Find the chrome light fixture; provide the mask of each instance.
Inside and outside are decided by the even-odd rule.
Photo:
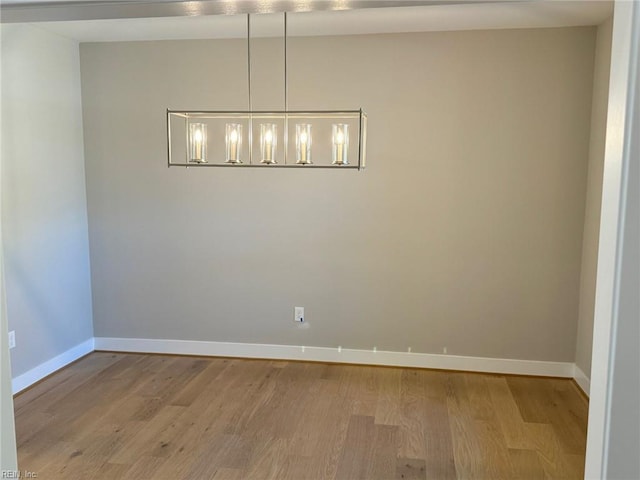
[[[365,157],[367,117],[362,109],[293,111],[288,109],[287,46],[287,13],[284,12],[284,111],[261,111],[252,109],[251,74],[251,16],[247,14],[247,53],[248,109],[237,111],[219,111],[167,110],[167,131],[168,165],[185,167],[220,166],[282,167],[364,169]],[[296,139],[290,145],[289,138]],[[350,134],[354,140],[350,143]]]

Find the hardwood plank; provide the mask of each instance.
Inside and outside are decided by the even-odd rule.
[[[85,434],[78,440],[73,441],[75,445],[89,456],[98,455],[105,458],[109,462],[116,452],[123,448],[123,446],[132,441],[132,440],[146,424],[142,422],[132,421],[121,424],[105,424]]]
[[[508,386],[507,381],[504,377],[495,376],[485,380],[489,388],[490,396],[495,409],[499,413],[497,417],[508,448],[519,449],[532,449],[532,443],[530,436],[517,404],[514,399]]]
[[[114,427],[114,431],[118,430],[117,426],[121,426],[133,420],[137,412],[148,402],[147,398],[140,397],[136,394],[137,388],[142,388],[154,379],[154,374],[146,368],[151,363],[140,357],[135,363],[121,372],[114,375],[115,382],[101,399],[74,419],[66,424],[64,428],[57,428],[62,439],[73,441],[82,441],[87,434],[91,435],[96,431],[101,431],[103,426]]]
[[[399,425],[401,415],[399,409],[400,402],[401,380],[402,369],[389,368],[383,370],[378,373],[379,381],[376,407],[375,414],[375,424]]]
[[[551,406],[552,402],[549,394],[550,390],[544,381],[542,382],[523,377],[513,377],[506,377],[507,383],[524,421],[538,423],[549,423],[549,418],[547,414],[547,409]]]
[[[212,480],[244,480],[246,477],[246,472],[241,469],[237,469],[220,468],[216,472]]]
[[[210,361],[207,366],[187,383],[183,387],[171,400],[170,404],[178,406],[190,406],[200,395],[206,387],[216,381],[216,379],[230,364],[228,359]]]
[[[447,405],[447,396],[445,384],[449,376],[442,372],[436,372],[424,371],[423,376],[426,397],[423,409],[425,418],[424,429],[425,455],[427,478],[446,480],[457,478],[450,420]]]
[[[253,456],[246,470],[246,480],[278,479],[278,474],[287,460],[288,454],[288,443],[285,439],[279,438],[263,438],[258,440]]]
[[[67,442],[56,441],[50,445],[48,449],[34,453],[22,449],[18,449],[18,464],[21,469],[37,473],[40,479],[45,475],[53,476],[51,473],[58,463],[64,463],[76,450],[75,446]]]
[[[89,478],[100,480],[150,478],[164,480],[203,478],[227,479],[389,479],[393,478],[578,479],[583,475],[588,405],[569,380],[348,365],[132,354],[94,353],[16,397],[16,422],[20,468],[38,473],[39,478]]]
[[[394,425],[375,425],[375,435],[373,449],[373,462],[371,466],[370,479],[386,480],[394,477],[396,468],[396,459],[398,448],[398,427]]]
[[[349,396],[352,400],[351,404],[352,408],[352,414],[362,416],[375,416],[378,402],[378,383],[375,369],[367,366],[358,367],[351,367],[350,371],[351,375],[347,381],[349,386]]]
[[[92,354],[78,362],[60,371],[60,383],[56,383],[57,375],[48,378],[23,394],[23,392],[16,397],[18,405],[23,398],[33,398],[30,402],[21,407],[16,407],[16,423],[25,427],[16,431],[17,445],[28,451],[33,451],[39,448],[46,448],[51,440],[50,435],[37,435],[47,426],[47,432],[56,432],[58,440],[65,440],[64,434],[68,429],[73,420],[72,415],[80,415],[87,411],[87,407],[73,411],[69,416],[58,410],[50,411],[51,405],[61,401],[79,388],[86,389],[86,385],[96,376],[100,375],[105,369],[122,360],[126,356],[113,354],[107,355],[97,354],[95,360]],[[41,423],[34,423],[37,418],[41,419]],[[28,405],[28,410],[23,406]]]
[[[374,448],[372,440],[375,434],[374,417],[370,416],[366,416],[352,415],[349,421],[349,425],[346,438],[343,447],[343,452],[340,459],[335,479],[355,480],[356,479],[366,479],[370,477]]]
[[[530,423],[526,425],[531,443],[534,447],[546,476],[550,478],[582,478],[581,465],[576,462],[573,456],[563,453],[562,445],[551,424]]]
[[[586,449],[586,424],[588,413],[584,399],[573,389],[567,383],[553,379],[534,379],[519,377],[508,377],[507,381],[522,414],[524,420],[528,422],[551,424],[562,446],[564,452],[570,454],[579,454]]]
[[[476,430],[481,450],[482,465],[485,473],[483,478],[502,479],[509,479],[513,477],[513,474],[510,462],[509,452],[506,446],[504,438],[498,424],[492,421],[476,420],[475,422],[477,430]]]
[[[237,441],[236,436],[221,434],[208,442],[199,449],[197,455],[195,455],[188,474],[183,477],[175,477],[178,478],[201,478],[205,479],[212,478],[220,467],[225,467],[222,463],[220,459],[228,454],[226,453],[233,443]]]
[[[106,367],[122,358],[125,354],[118,354],[95,352],[62,369],[20,393],[14,397],[14,407],[17,416],[25,406],[29,406],[29,411],[43,409],[56,401],[59,396],[63,396],[101,371]]]
[[[477,420],[492,422],[496,421],[496,411],[491,400],[488,386],[486,382],[487,376],[480,374],[474,375],[465,375],[465,385],[470,409],[472,417]]]
[[[169,456],[163,470],[169,476],[180,478],[188,474],[194,464],[208,447],[224,432],[229,417],[233,415],[237,409],[243,408],[242,399],[234,397],[243,391],[236,385],[244,383],[244,372],[242,368],[247,367],[246,363],[240,370],[236,368],[225,369],[217,378],[217,382],[209,384],[197,399],[169,426],[161,434],[165,440],[170,439],[165,449]]]
[[[133,464],[139,455],[150,455],[157,445],[161,446],[166,442],[158,436],[184,411],[185,407],[173,406],[165,406],[157,415],[152,422],[133,421],[134,428],[139,424],[144,425],[133,436],[122,444],[108,460],[112,463],[116,463]]]
[[[403,370],[401,376],[400,407],[399,442],[398,455],[407,458],[425,458],[425,433],[426,427],[422,407],[424,399],[424,387],[423,378],[416,369],[410,370]]]
[[[322,430],[320,426],[324,425],[328,418],[332,415],[334,407],[332,395],[327,393],[327,381],[320,378],[315,380],[308,390],[306,395],[301,399],[301,403],[304,407],[303,418],[297,423],[292,435],[291,450],[291,454],[301,457],[312,457],[319,451],[326,447],[322,444]],[[309,425],[317,425],[318,428],[309,429]]]
[[[563,459],[566,466],[568,472],[570,472],[570,477],[575,478],[584,478],[585,468],[585,460],[584,455],[578,454],[563,454]]]
[[[577,394],[572,390],[563,391],[553,387],[553,385],[550,381],[551,387],[552,406],[548,410],[550,422],[561,444],[564,453],[575,455],[581,455],[586,449],[587,418],[588,412],[583,410],[584,404]]]
[[[310,472],[311,458],[307,456],[293,455],[288,455],[282,467],[275,477],[279,480],[299,480],[307,478],[314,478],[309,476]]]
[[[447,402],[451,429],[451,434],[456,471],[460,478],[471,479],[477,479],[486,478],[486,472],[482,455],[483,450],[477,424],[466,409],[464,405],[465,401],[458,395],[452,392]]]
[[[336,475],[346,439],[351,411],[351,401],[346,395],[346,390],[340,385],[341,381],[340,377],[327,378],[326,372],[319,381],[321,390],[317,394],[326,398],[328,407],[320,421],[312,426],[318,448],[314,453],[309,471],[312,478],[323,479],[334,479]]]
[[[405,480],[426,480],[426,468],[424,460],[418,459],[398,458],[396,464],[396,473],[395,478]]]
[[[22,426],[16,433],[16,442],[18,446],[22,446],[31,438],[53,421],[55,417],[53,414],[45,412],[36,411],[29,413],[16,416],[16,421]]]
[[[168,478],[163,473],[161,469],[162,466],[165,462],[165,460],[160,458],[143,455],[137,458],[137,459],[132,465],[122,465],[128,468],[123,476],[123,480],[135,480],[147,478],[161,479]],[[106,479],[111,477],[102,477]]]
[[[529,450],[509,449],[509,456],[513,480],[543,480],[546,478],[545,473],[539,460],[538,454],[533,450]]]
[[[304,370],[299,365],[295,365],[290,371],[289,368],[276,369],[269,366],[260,377],[255,379],[244,387],[242,394],[243,398],[247,400],[248,408],[239,409],[228,420],[225,429],[227,433],[253,432],[262,431],[265,427],[277,437],[290,437],[295,426],[294,419],[299,409],[300,399],[305,393],[304,388],[297,387],[294,378],[297,378],[300,383],[300,387],[306,382]]]
[[[108,463],[104,463],[94,474],[95,478],[101,478],[124,479],[131,466],[125,465]]]

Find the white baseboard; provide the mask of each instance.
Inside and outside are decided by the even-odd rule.
[[[576,382],[583,392],[584,392],[588,398],[590,394],[590,380],[582,370],[576,365],[574,365],[574,373],[573,377]]]
[[[94,337],[80,344],[75,346],[55,357],[12,379],[12,393],[16,394],[40,380],[78,359],[94,350]]]
[[[151,353],[270,359],[279,360],[297,360],[389,366],[424,368],[478,372],[574,378],[582,390],[589,396],[589,379],[574,363],[462,356],[452,355],[416,353],[321,347],[202,341],[147,339],[95,337],[88,340],[43,363],[12,380],[12,389],[15,394],[94,350],[101,350],[140,353]]]
[[[320,347],[199,341],[95,337],[95,349],[109,351],[192,355],[291,360],[298,360],[390,366],[409,367],[480,372],[573,378],[575,373],[574,363],[476,357],[450,355],[366,350]]]

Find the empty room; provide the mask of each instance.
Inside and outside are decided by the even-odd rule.
[[[1,160],[2,478],[75,479],[638,479],[640,438],[638,352],[638,40],[640,3],[625,1],[462,1],[380,0],[1,1]]]

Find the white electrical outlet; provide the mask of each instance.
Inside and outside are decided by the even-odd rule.
[[[9,349],[12,349],[16,347],[15,331],[11,331],[9,332],[8,333],[8,339]]]
[[[304,323],[305,319],[304,318],[304,307],[294,307],[294,322],[299,323]]]

